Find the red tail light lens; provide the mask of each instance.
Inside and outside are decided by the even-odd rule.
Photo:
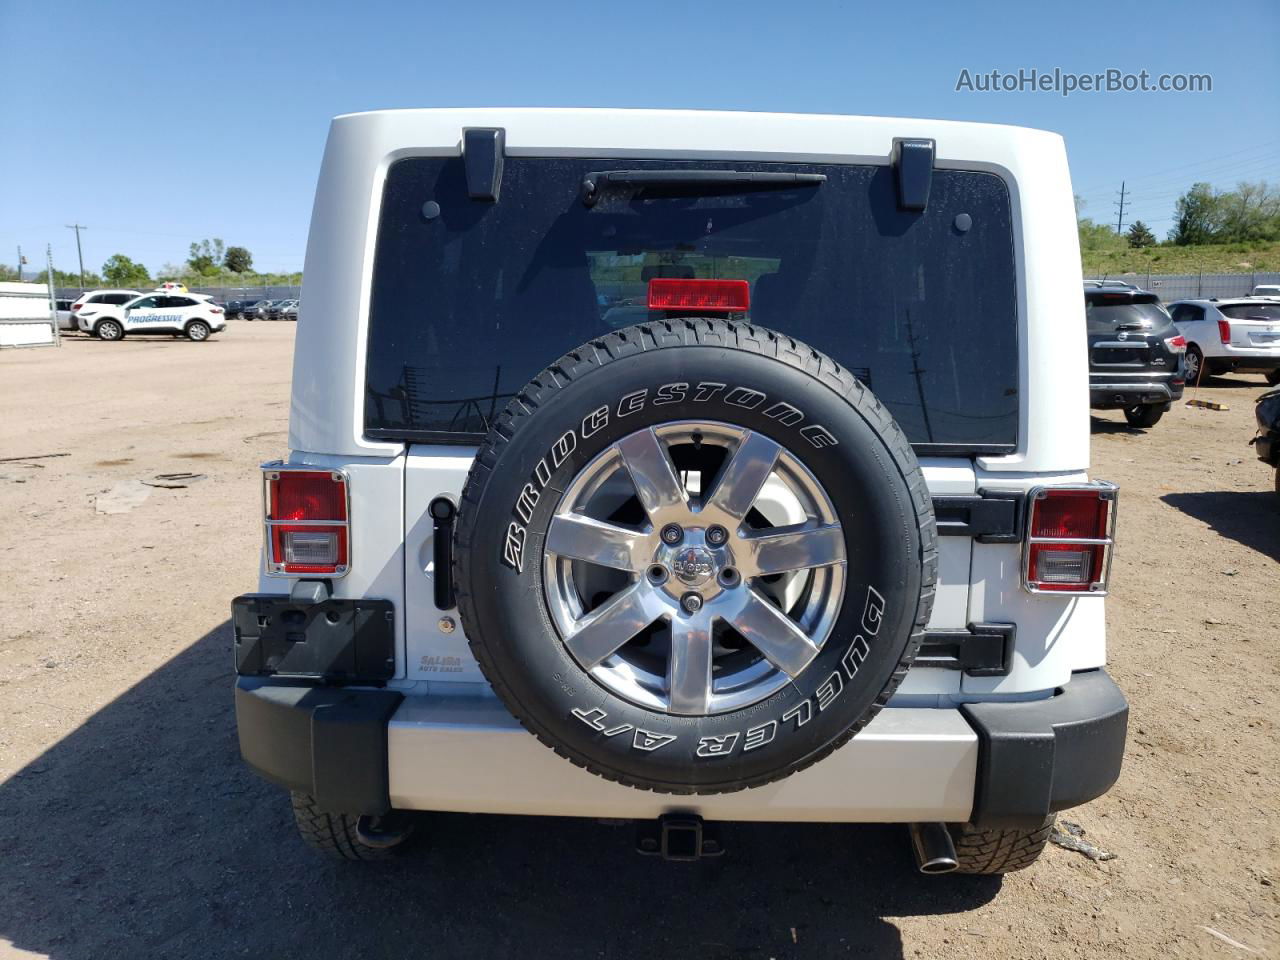
[[[1221,344],[1229,344],[1231,339],[1231,329],[1229,321],[1225,320],[1217,321]]]
[[[674,278],[653,278],[648,283],[648,306],[649,310],[709,312],[746,312],[749,307],[750,284],[744,280],[693,279]]]
[[[1180,334],[1174,337],[1168,338],[1164,341],[1166,348],[1175,353],[1185,352],[1187,344],[1186,338]]]
[[[340,472],[293,469],[274,464],[264,467],[268,573],[287,576],[309,574],[343,575],[349,567],[349,534],[348,493],[346,475]]]
[[[1024,586],[1032,592],[1105,593],[1114,537],[1115,507],[1118,490],[1114,485],[1099,483],[1075,487],[1041,488],[1032,491],[1025,556]]]

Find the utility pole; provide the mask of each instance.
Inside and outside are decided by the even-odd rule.
[[[1116,230],[1117,234],[1121,233],[1125,206],[1126,192],[1125,182],[1123,180],[1118,203],[1118,214]]]
[[[23,282],[23,265],[25,262],[22,253],[20,244],[17,247],[17,264],[18,282]]]
[[[76,233],[77,250],[79,262],[80,276],[80,285],[82,292],[85,286],[85,275],[80,237],[80,231],[88,228],[77,223],[72,225],[65,225],[70,229],[74,229]]]

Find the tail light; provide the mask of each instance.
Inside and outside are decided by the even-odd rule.
[[[264,511],[266,564],[268,574],[275,576],[319,575],[342,576],[348,571],[350,563],[350,533],[348,480],[344,472],[289,466],[276,463],[264,465]]]
[[[744,312],[748,310],[750,287],[748,280],[740,280],[667,278],[653,278],[648,283],[648,309],[663,311],[725,312]]]
[[[1076,593],[1105,595],[1114,541],[1118,487],[1105,481],[1086,485],[1039,487],[1030,492],[1024,560],[1024,586],[1029,592]]]
[[[1169,351],[1175,353],[1181,353],[1185,352],[1187,344],[1186,338],[1182,335],[1178,335],[1173,337],[1165,339],[1164,344]]]
[[[1218,320],[1217,322],[1221,344],[1229,344],[1231,340],[1231,329],[1229,321],[1225,320]]]
[[[222,308],[218,307],[213,307],[210,311],[214,314],[220,314],[224,312]]]
[[[80,310],[83,304],[79,303],[74,303],[71,308],[73,312]]]

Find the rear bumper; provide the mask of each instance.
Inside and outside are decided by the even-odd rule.
[[[695,813],[712,820],[852,822],[970,821],[989,826],[1034,825],[1050,812],[1083,803],[1104,793],[1119,776],[1127,723],[1127,702],[1104,670],[1080,672],[1051,698],[1036,701],[968,704],[955,708],[887,708],[848,744],[819,763],[777,783],[731,794],[697,797],[665,796],[606,781],[564,761],[529,735],[493,696],[405,696],[391,690],[353,690],[247,677],[238,679],[235,696],[242,756],[258,773],[281,786],[311,794],[328,811],[376,814],[391,808],[424,810],[642,819],[672,812]]]
[[[1257,370],[1266,371],[1280,368],[1280,346],[1242,347],[1231,345],[1221,345],[1211,351],[1206,349],[1205,358],[1217,370]]]
[[[1090,405],[1092,409],[1118,409],[1139,405],[1167,405],[1183,396],[1185,384],[1180,381],[1117,381],[1090,378]]]

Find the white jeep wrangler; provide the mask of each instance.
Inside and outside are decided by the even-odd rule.
[[[1105,671],[1104,601],[1116,513],[1116,487],[1088,479],[1088,377],[1076,224],[1063,140],[1052,133],[998,126],[907,119],[699,112],[489,109],[383,111],[335,119],[321,169],[306,261],[305,313],[296,338],[288,460],[264,466],[264,560],[259,592],[233,601],[241,753],[257,772],[290,790],[302,835],[315,846],[352,860],[386,856],[411,834],[420,810],[635,819],[641,851],[691,860],[724,849],[714,827],[724,821],[904,822],[924,872],[1000,873],[1029,865],[1044,847],[1054,812],[1100,796],[1120,773],[1128,705]]]

